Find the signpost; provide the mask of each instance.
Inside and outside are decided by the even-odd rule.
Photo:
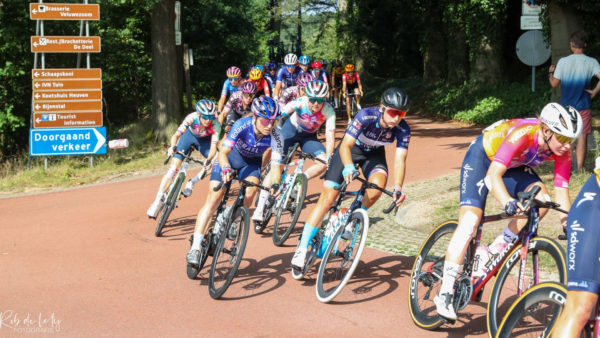
[[[521,35],[516,44],[516,52],[519,60],[529,66],[532,66],[532,92],[535,92],[535,67],[540,65],[547,61],[551,54],[551,48],[544,42],[543,35],[540,30],[529,30]]]
[[[85,37],[75,36],[31,36],[31,52],[38,53],[44,53],[48,52],[57,53],[98,53],[101,51],[100,42],[100,37],[96,36]]]
[[[34,128],[53,128],[76,127],[99,127],[103,125],[103,117],[101,111],[96,111],[94,112],[78,112],[68,113],[64,112],[50,113],[34,113]]]
[[[33,80],[33,87],[34,91],[53,90],[98,90],[102,89],[102,82],[100,79],[96,80],[66,80],[58,79],[56,80]]]
[[[30,19],[35,20],[99,20],[100,15],[99,10],[99,4],[67,4],[51,3],[47,4],[37,3],[30,3]]]
[[[37,156],[72,155],[99,154],[106,154],[107,149],[106,144],[106,127],[98,128],[44,129],[30,129],[30,156]]]
[[[58,68],[54,69],[32,69],[32,79],[97,79],[101,79],[101,75],[102,73],[100,68],[80,69],[82,68]]]

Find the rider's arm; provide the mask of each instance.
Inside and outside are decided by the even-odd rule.
[[[274,92],[274,98],[279,98],[282,86],[282,82],[278,80],[277,80]]]
[[[170,147],[172,148],[176,146],[182,134],[179,133],[179,131],[176,131],[172,136],[170,140]]]
[[[407,148],[398,147],[395,152],[394,173],[394,185],[401,188],[403,186],[404,178],[405,178],[406,160],[408,152]]]
[[[266,79],[264,78],[262,79],[263,85],[264,95],[268,97],[271,97],[271,94],[269,85]]]
[[[555,200],[559,205],[560,203],[561,208],[567,211],[569,211],[571,206],[571,203],[569,195],[569,189],[567,188],[563,188],[555,187]],[[559,212],[559,216],[561,224],[563,228],[566,226],[567,216],[566,214],[560,213]]]
[[[359,74],[358,73],[357,71],[356,73],[356,79],[360,93],[361,97],[363,94],[363,90],[362,85]]]
[[[339,149],[340,156],[342,163],[344,166],[349,165],[353,165],[353,163],[351,155],[351,150],[354,145],[355,145],[356,141],[356,139],[348,134],[345,134],[345,135],[341,142]]]
[[[270,175],[270,184],[281,184],[282,161],[283,145],[283,141],[280,133],[277,128],[273,128],[271,135],[271,159],[270,163],[271,167],[269,177]]]
[[[507,172],[507,166],[498,162],[493,161],[490,166],[486,175],[486,180],[489,180],[490,185],[488,187],[489,190],[502,206],[504,206],[513,199],[508,192],[504,183],[501,177]]]
[[[333,111],[332,115],[328,118],[327,118],[325,127],[326,133],[326,155],[330,157],[333,153],[335,146],[335,128],[336,124],[335,117],[335,112]]]
[[[226,140],[220,144],[218,154],[218,161],[221,168],[230,167],[232,167],[231,166],[228,160],[228,156],[231,152],[232,150],[233,149],[226,146],[225,145]]]
[[[342,91],[345,98],[346,96],[347,86],[346,79],[346,75],[345,73],[342,77]]]

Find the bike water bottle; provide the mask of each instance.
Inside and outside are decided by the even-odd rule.
[[[488,248],[484,244],[480,244],[477,248],[475,252],[473,271],[472,276],[477,278],[482,277],[488,272],[484,265],[488,262],[490,257],[490,253]]]
[[[108,143],[108,147],[111,149],[115,149],[126,148],[129,146],[129,142],[128,139],[117,139],[113,140],[110,140]]]

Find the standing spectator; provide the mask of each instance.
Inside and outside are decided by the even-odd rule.
[[[583,130],[577,139],[576,151],[577,163],[577,169],[582,172],[587,151],[587,135],[591,133],[591,101],[600,90],[600,81],[593,90],[586,89],[589,85],[593,76],[596,76],[600,80],[600,65],[597,60],[584,54],[584,48],[587,47],[587,34],[583,31],[577,31],[572,34],[570,38],[570,48],[573,54],[560,59],[557,64],[549,66],[549,80],[552,87],[556,87],[560,82],[561,86],[561,96],[560,103],[564,106],[571,106],[578,110],[582,117],[583,125]]]

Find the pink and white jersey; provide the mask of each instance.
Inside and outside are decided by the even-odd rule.
[[[309,110],[308,105],[309,98],[305,96],[294,100],[287,104],[283,109],[283,115],[290,115],[290,122],[299,130],[310,133],[316,132],[321,125],[326,122],[326,132],[335,132],[335,112],[332,106],[327,102],[324,103],[320,111],[314,114]]]
[[[211,143],[215,143],[218,142],[218,136],[221,130],[221,126],[217,119],[213,119],[209,125],[205,127],[202,124],[200,120],[201,116],[198,112],[189,113],[178,128],[176,132],[181,135],[188,130],[198,138],[203,138],[212,135]]]

